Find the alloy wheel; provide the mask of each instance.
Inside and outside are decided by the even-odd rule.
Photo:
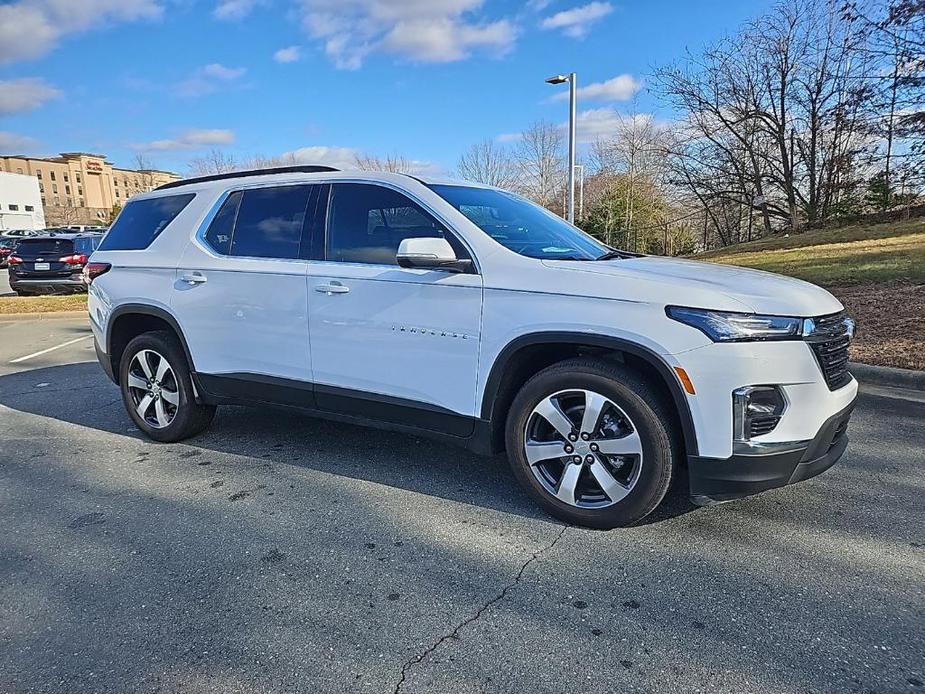
[[[564,503],[581,508],[604,508],[618,503],[628,495],[638,482],[643,461],[642,443],[637,430],[627,413],[610,399],[594,391],[577,389],[556,392],[540,401],[528,417],[524,440],[524,451],[532,473],[546,491]]]
[[[179,386],[175,373],[165,357],[154,350],[144,349],[135,354],[129,366],[128,372],[127,387],[137,414],[146,424],[156,429],[162,429],[170,425],[176,416],[180,403]]]

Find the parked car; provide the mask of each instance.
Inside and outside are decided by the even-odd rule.
[[[831,293],[805,282],[758,271],[614,250],[531,202],[496,188],[393,173],[341,172],[324,167],[299,167],[205,177],[168,184],[129,201],[86,267],[90,318],[100,364],[120,389],[128,413],[140,430],[157,441],[178,441],[205,429],[222,403],[290,406],[349,423],[423,433],[488,454],[506,451],[515,476],[539,505],[568,522],[605,528],[636,522],[658,507],[681,465],[687,464],[690,496],[699,504],[723,501],[807,479],[833,466],[847,447],[846,429],[859,387],[846,368],[853,323]],[[351,456],[363,455],[360,439],[344,435]]]
[[[15,238],[6,238],[0,237],[0,268],[4,268],[7,267],[7,261],[9,256],[16,248],[19,242],[19,240]]]
[[[27,238],[20,241],[15,253],[8,255],[9,285],[20,295],[30,295],[46,293],[69,293],[86,291],[86,284],[83,277],[83,270],[91,254],[103,237],[98,234],[74,233]]]
[[[42,234],[43,232],[37,230],[21,229],[12,229],[10,230],[0,231],[0,238],[14,238],[18,239],[38,236]]]
[[[98,225],[66,225],[60,228],[69,232],[92,233],[103,233],[107,230],[105,227]]]

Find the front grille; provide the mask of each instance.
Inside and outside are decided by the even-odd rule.
[[[833,391],[845,385],[850,381],[851,377],[847,367],[849,358],[848,353],[853,324],[844,312],[818,317],[813,319],[814,329],[806,338],[816,358],[829,389]]]

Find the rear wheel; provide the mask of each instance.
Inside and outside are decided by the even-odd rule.
[[[581,358],[561,362],[542,371],[527,382],[513,402],[506,433],[508,456],[515,476],[535,500],[550,513],[568,522],[599,528],[611,528],[631,524],[650,514],[659,504],[668,490],[674,469],[671,420],[656,391],[639,374],[618,364],[596,359]]]
[[[163,442],[179,441],[199,433],[209,425],[215,413],[215,407],[196,403],[186,356],[174,336],[164,330],[143,334],[133,339],[126,347],[120,360],[120,387],[126,409],[137,426],[152,439]]]

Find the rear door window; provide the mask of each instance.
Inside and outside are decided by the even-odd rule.
[[[193,199],[194,193],[144,199],[128,202],[99,246],[99,250],[141,250],[147,248],[153,241]]]
[[[230,255],[237,256],[293,259],[299,258],[303,226],[309,201],[311,185],[294,185],[253,189],[244,191],[239,206],[231,242]]]
[[[81,238],[79,239],[75,239],[74,244],[74,249],[76,254],[85,255],[89,256],[94,251],[98,244],[98,239],[92,238]]]

